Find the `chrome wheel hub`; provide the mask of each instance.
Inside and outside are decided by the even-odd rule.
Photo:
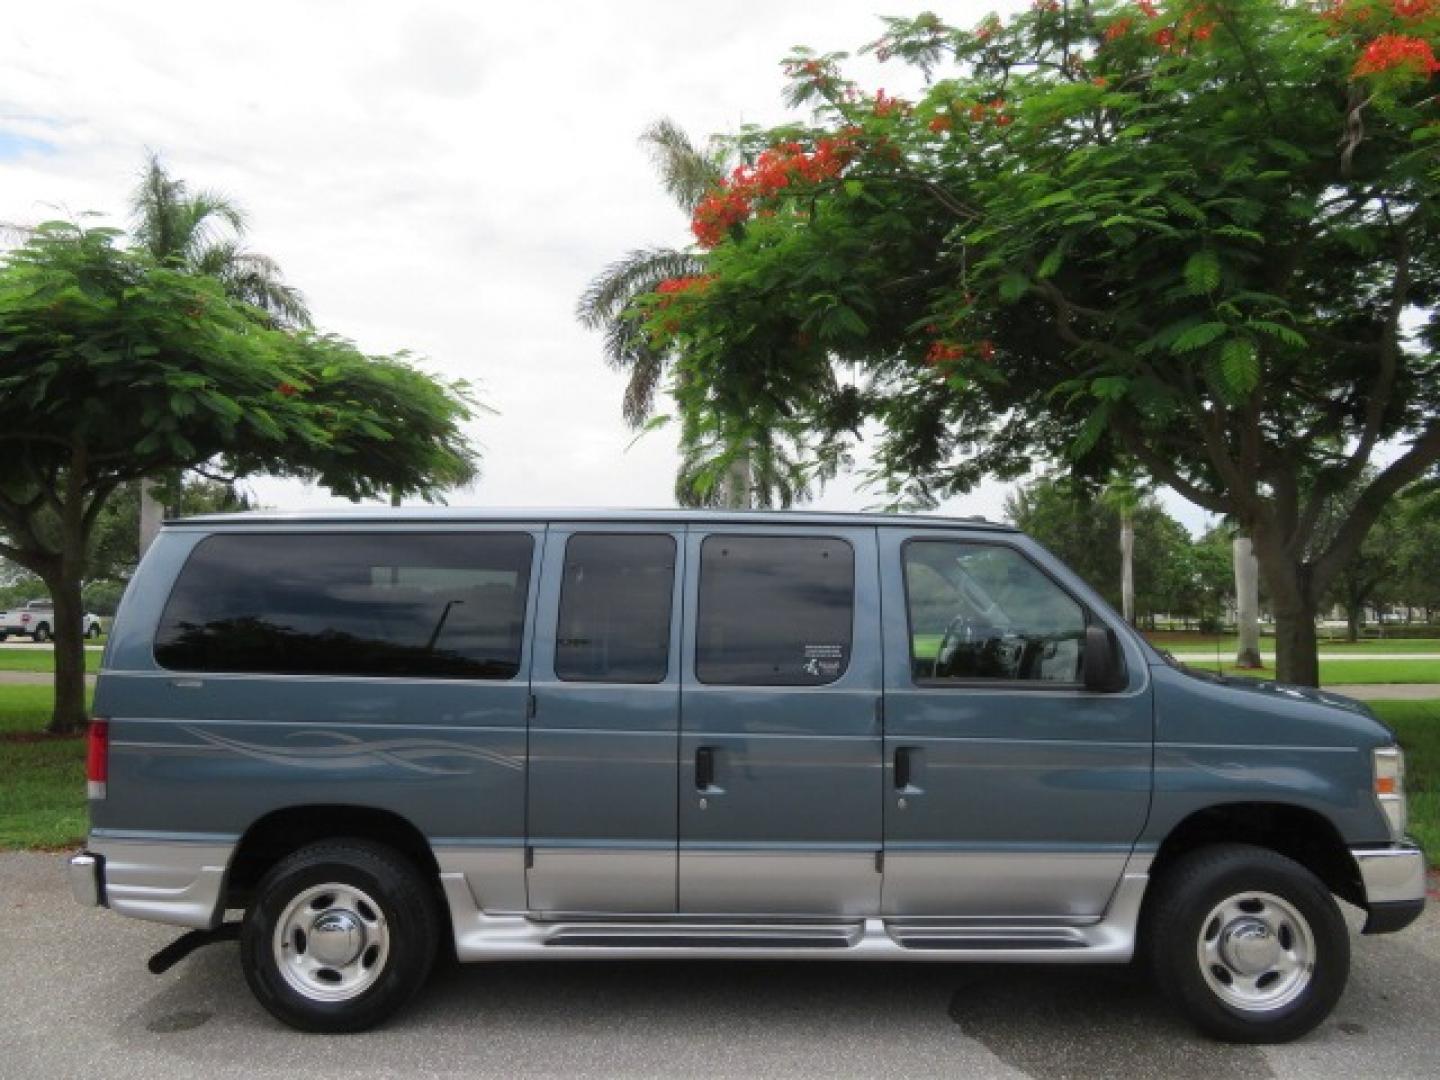
[[[1270,1011],[1289,1004],[1302,994],[1311,981],[1315,960],[1315,938],[1306,920],[1290,902],[1272,894],[1246,891],[1218,903],[1203,923],[1197,943],[1197,959],[1209,988],[1226,1004],[1241,1011]]]
[[[351,999],[367,990],[383,971],[388,958],[390,933],[380,906],[362,890],[348,884],[332,883],[308,888],[291,900],[277,922],[272,944],[276,966],[289,985],[306,998],[322,1001],[335,1001]]]

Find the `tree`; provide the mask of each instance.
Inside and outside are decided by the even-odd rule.
[[[1346,613],[1347,640],[1354,642],[1359,639],[1367,607],[1378,607],[1394,588],[1398,571],[1397,546],[1399,531],[1391,521],[1383,519],[1367,535],[1360,548],[1336,575],[1331,587],[1330,598],[1342,606]]]
[[[726,413],[746,401],[801,420],[828,442],[851,442],[867,420],[880,427],[875,478],[896,497],[925,501],[1050,462],[1097,479],[1123,459],[1251,536],[1277,622],[1278,676],[1291,682],[1315,684],[1317,603],[1397,492],[1440,461],[1440,320],[1440,220],[1431,80],[1440,4],[1354,0],[1327,10],[1275,0],[1072,3],[1044,0],[1015,18],[957,30],[931,14],[891,20],[873,52],[914,67],[928,82],[915,102],[866,91],[842,75],[840,54],[792,56],[790,102],[814,108],[810,118],[772,130],[744,129],[732,142],[748,164],[696,205],[706,284],[675,303],[640,297],[652,341],[676,354],[683,409]],[[1317,521],[1330,495],[1353,485],[1383,446],[1385,459],[1330,538],[1317,543]],[[837,361],[856,372],[850,381],[833,377]]]
[[[399,357],[367,356],[339,337],[279,329],[256,308],[230,299],[217,281],[156,263],[147,253],[121,247],[116,230],[50,222],[0,261],[0,500],[0,553],[44,580],[56,613],[56,701],[50,731],[73,732],[85,721],[80,596],[97,522],[117,489],[134,480],[192,469],[242,476],[261,472],[311,479],[349,498],[373,497],[394,488],[429,496],[473,476],[476,460],[459,427],[471,415],[466,387],[433,380]]]
[[[1063,477],[1043,477],[1011,490],[1005,501],[1005,517],[1059,557],[1117,608],[1124,599],[1123,550],[1116,540],[1121,531],[1122,511],[1119,504],[1093,489]],[[1198,614],[1198,585],[1195,566],[1189,556],[1190,538],[1184,529],[1151,497],[1140,496],[1125,505],[1135,534],[1133,574],[1136,624],[1159,613]]]
[[[1440,491],[1426,489],[1419,485],[1403,497],[1395,515],[1399,535],[1395,555],[1397,565],[1395,591],[1397,597],[1408,608],[1421,608],[1424,612],[1427,623],[1434,623],[1434,612],[1440,609]]]
[[[1133,474],[1125,469],[1113,474],[1103,493],[1104,500],[1117,511],[1120,523],[1119,541],[1121,553],[1121,582],[1122,610],[1124,618],[1133,624],[1135,619],[1134,552],[1135,535],[1134,524],[1134,513],[1145,494],[1143,486],[1137,483]]]
[[[208,190],[192,193],[184,181],[170,175],[157,154],[151,154],[131,201],[133,239],[160,265],[218,280],[227,296],[260,309],[277,325],[293,328],[312,327],[310,312],[300,292],[285,282],[277,262],[268,256],[250,250],[243,245],[249,219],[240,205],[224,193]]]
[[[264,312],[278,325],[305,329],[312,325],[309,309],[299,291],[285,283],[278,265],[272,258],[246,249],[247,216],[239,204],[225,194],[211,190],[191,193],[184,181],[170,175],[157,154],[151,154],[131,201],[134,239],[161,265],[216,279],[229,298],[251,304]],[[157,492],[162,485],[175,490],[182,481],[173,476],[167,485],[150,477],[139,482],[140,513],[136,524],[142,549],[149,544],[164,514]]]
[[[844,461],[840,455],[812,464],[803,437],[803,428],[773,414],[689,411],[682,419],[681,443],[682,461],[676,477],[676,502],[686,506],[787,507],[812,495],[812,481],[831,478]],[[635,249],[608,266],[590,282],[577,304],[576,315],[583,325],[604,332],[603,354],[610,366],[629,375],[621,406],[624,418],[632,428],[643,429],[669,419],[655,415],[655,400],[671,370],[673,351],[645,332],[644,312],[634,306],[637,297],[656,295],[665,303],[690,290],[703,289],[702,259],[694,250],[653,246]],[[663,118],[645,129],[640,142],[648,148],[665,190],[686,214],[692,214],[706,193],[724,181],[727,162],[723,150],[698,148],[675,122]]]

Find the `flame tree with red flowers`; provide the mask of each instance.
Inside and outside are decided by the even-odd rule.
[[[645,432],[675,419],[655,408],[661,391],[685,376],[667,339],[680,329],[687,310],[703,296],[711,279],[705,274],[705,250],[719,243],[728,229],[748,216],[761,199],[793,184],[814,183],[837,173],[838,141],[812,156],[796,145],[769,147],[753,161],[728,170],[729,150],[721,144],[700,149],[674,122],[662,118],[645,129],[640,141],[650,152],[665,190],[689,217],[699,248],[646,247],[635,249],[608,265],[591,281],[577,303],[576,316],[587,327],[604,332],[603,353],[610,366],[628,376],[621,409],[627,425]],[[764,407],[723,411],[690,409],[682,413],[679,443],[682,456],[674,489],[676,501],[685,506],[784,507],[809,499],[815,484],[833,476],[844,461],[806,444],[804,427],[790,417]],[[737,338],[730,346],[743,351],[750,344]],[[660,333],[650,333],[646,324],[652,321]]]
[[[682,410],[707,416],[760,406],[802,422],[830,447],[849,445],[867,423],[878,429],[873,480],[896,501],[930,503],[989,477],[1014,478],[1045,462],[1097,480],[1125,460],[1207,510],[1227,515],[1252,537],[1277,618],[1278,676],[1293,683],[1316,684],[1316,605],[1398,491],[1440,463],[1440,79],[1435,78],[1440,5],[1433,0],[1152,0],[1093,3],[1041,0],[1016,17],[958,28],[930,14],[885,20],[885,36],[865,48],[902,69],[890,85],[915,85],[908,98],[862,88],[843,74],[844,54],[795,53],[786,63],[792,106],[809,108],[807,118],[774,130],[743,130],[733,141],[750,166],[713,187],[695,220],[707,286],[679,308],[642,296],[650,339],[681,356]]]

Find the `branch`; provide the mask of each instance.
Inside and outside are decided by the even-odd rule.
[[[1317,591],[1321,591],[1353,555],[1386,504],[1399,490],[1419,477],[1440,459],[1440,421],[1427,428],[1412,444],[1409,451],[1385,468],[1364,490],[1356,501],[1349,515],[1328,546],[1315,562],[1312,580]]]

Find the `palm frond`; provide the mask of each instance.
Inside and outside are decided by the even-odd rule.
[[[670,278],[692,276],[703,272],[703,263],[695,255],[669,248],[653,247],[636,249],[604,268],[588,285],[577,303],[576,316],[582,324],[593,329],[601,328],[619,317],[635,297],[651,291],[661,282]]]
[[[704,151],[696,147],[685,132],[673,120],[662,118],[648,126],[642,133],[640,141],[648,150],[665,189],[687,214],[692,211],[708,191],[724,178],[724,162],[718,153]]]

